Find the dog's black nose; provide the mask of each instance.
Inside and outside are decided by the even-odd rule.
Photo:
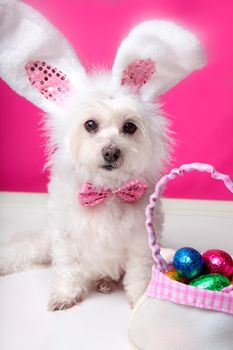
[[[121,151],[120,150],[120,149],[113,145],[108,145],[110,146],[107,146],[102,149],[102,153],[103,157],[106,162],[111,163],[117,161],[120,156]]]

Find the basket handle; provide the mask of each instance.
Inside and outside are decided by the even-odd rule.
[[[148,234],[149,244],[152,252],[152,256],[156,264],[157,268],[161,271],[165,272],[169,270],[169,265],[161,255],[160,252],[160,248],[157,242],[157,235],[154,229],[153,222],[153,216],[154,210],[157,204],[157,200],[160,198],[167,186],[168,182],[174,179],[178,176],[184,175],[186,173],[194,171],[205,172],[210,173],[212,178],[218,180],[222,180],[229,191],[233,193],[233,183],[229,175],[223,174],[219,172],[211,165],[203,163],[193,163],[189,164],[185,164],[177,168],[172,169],[169,174],[164,176],[157,182],[154,193],[150,196],[149,203],[146,208],[146,226]]]

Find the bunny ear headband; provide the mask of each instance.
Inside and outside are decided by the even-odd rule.
[[[25,97],[43,110],[51,113],[57,108],[62,108],[73,90],[77,90],[87,78],[86,72],[79,61],[72,47],[61,33],[41,15],[31,7],[19,1],[13,0],[0,0],[0,75],[16,92]],[[117,86],[127,86],[140,94],[145,99],[150,99],[159,96],[194,70],[202,67],[205,63],[205,56],[200,44],[194,35],[188,31],[170,22],[158,20],[154,20],[143,23],[132,30],[122,43],[117,52],[112,71],[112,81]]]

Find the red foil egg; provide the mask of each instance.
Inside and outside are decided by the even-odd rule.
[[[227,253],[224,251],[216,249],[206,251],[202,256],[204,261],[205,270],[209,273],[216,273],[224,275],[229,278],[233,275],[233,260],[231,256]]]

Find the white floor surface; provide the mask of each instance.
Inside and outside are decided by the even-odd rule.
[[[129,350],[130,346],[127,337],[127,327],[130,311],[123,291],[118,291],[108,295],[93,293],[80,305],[66,311],[52,313],[46,311],[46,307],[51,277],[50,269],[38,269],[0,278],[0,350],[118,350]],[[233,253],[233,202],[182,201],[165,200],[166,221],[164,235],[164,242],[173,247],[179,247],[187,245],[203,250],[217,247]],[[0,196],[0,241],[6,241],[14,232],[41,228],[46,220],[45,195],[9,194],[4,192]]]

